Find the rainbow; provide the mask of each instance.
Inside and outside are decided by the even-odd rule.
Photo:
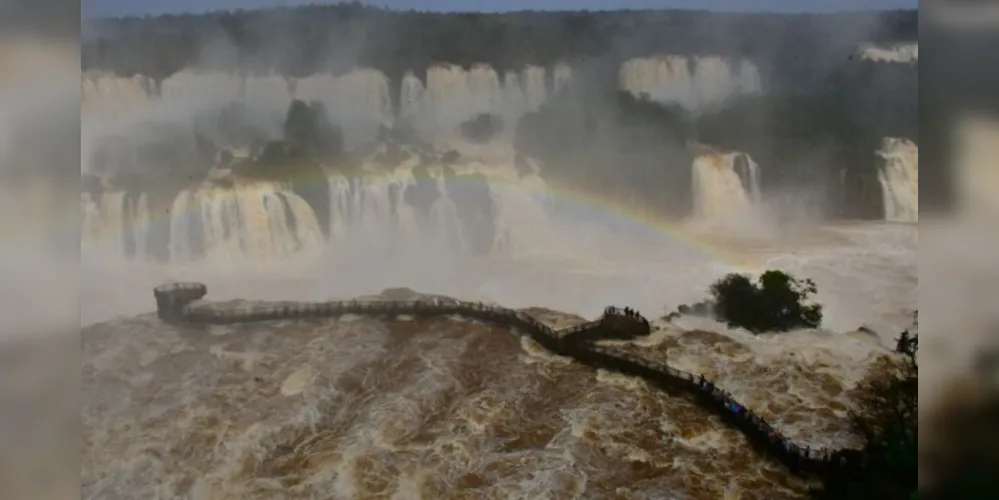
[[[732,251],[689,228],[687,224],[651,210],[637,203],[633,203],[586,190],[564,186],[556,183],[552,190],[558,200],[565,201],[610,217],[633,227],[659,235],[719,262],[736,267],[743,267],[747,261],[744,256]]]

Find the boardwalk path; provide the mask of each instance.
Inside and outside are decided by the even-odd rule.
[[[819,451],[797,445],[753,412],[732,399],[729,395],[701,376],[678,370],[665,364],[595,345],[591,341],[603,338],[632,338],[649,334],[649,323],[636,314],[609,307],[602,319],[556,331],[526,313],[497,306],[439,298],[404,301],[261,302],[239,306],[201,300],[207,293],[207,287],[199,283],[175,283],[154,289],[159,317],[168,323],[227,324],[280,319],[335,317],[346,314],[435,316],[456,315],[511,327],[528,336],[546,349],[584,364],[642,378],[670,392],[690,395],[699,406],[720,416],[725,423],[743,433],[757,450],[781,462],[793,473],[803,476],[822,476],[835,479],[856,474],[863,468],[864,456],[856,450]]]

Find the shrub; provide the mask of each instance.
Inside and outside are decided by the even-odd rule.
[[[218,159],[218,163],[222,166],[230,166],[233,162],[235,158],[232,152],[228,149],[223,149],[219,152]]]
[[[257,159],[257,165],[264,167],[284,167],[290,165],[293,161],[294,157],[291,149],[286,142],[278,140],[272,140],[266,144],[260,153]]]
[[[850,412],[850,420],[854,431],[864,438],[864,452],[867,457],[867,467],[863,474],[845,482],[840,478],[828,480],[822,489],[814,492],[813,498],[831,499],[874,498],[914,498],[918,482],[918,332],[906,330],[898,337],[894,354],[880,356],[870,367],[865,377],[853,391],[854,407]]]
[[[498,115],[486,113],[480,113],[474,117],[461,123],[460,130],[463,137],[476,143],[485,143],[489,141],[503,130],[503,121]]]
[[[334,161],[339,158],[343,151],[343,135],[341,129],[330,122],[326,108],[321,102],[315,101],[309,104],[299,100],[294,100],[289,107],[283,127],[284,139],[288,146],[291,154],[297,158],[309,161]]]
[[[865,438],[868,451],[883,458],[887,467],[898,470],[914,470],[916,466],[916,438],[918,399],[918,365],[917,361],[918,337],[905,330],[898,339],[894,356],[882,356],[875,361],[865,379],[859,384],[855,393],[856,407],[851,413],[851,420],[856,431]]]
[[[440,161],[445,165],[451,165],[457,161],[462,157],[458,151],[452,149],[447,152],[442,156]]]
[[[822,314],[822,305],[810,302],[810,297],[816,293],[816,286],[811,279],[799,280],[781,271],[769,270],[762,274],[756,284],[747,276],[739,274],[729,274],[714,283],[711,287],[711,293],[714,299],[716,316],[731,326],[744,328],[754,333],[769,331],[786,331],[796,328],[815,328],[821,324]]]

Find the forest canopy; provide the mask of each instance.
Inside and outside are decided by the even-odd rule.
[[[397,79],[408,69],[421,76],[430,64],[443,62],[467,66],[487,62],[500,72],[530,64],[548,66],[560,61],[601,60],[616,68],[622,59],[662,53],[685,55],[715,55],[750,58],[762,66],[771,85],[783,86],[807,75],[825,74],[830,67],[851,57],[859,43],[917,41],[918,14],[916,10],[830,14],[711,13],[706,11],[650,10],[483,13],[439,13],[387,10],[355,2],[259,10],[101,19],[84,26],[83,68],[110,71],[123,75],[142,74],[159,79],[190,66],[277,72],[298,78],[321,71],[343,72],[356,67],[373,67]]]

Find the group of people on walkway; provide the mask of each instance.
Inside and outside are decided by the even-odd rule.
[[[798,455],[812,460],[827,461],[832,460],[832,452],[824,448],[813,450],[809,447],[799,448],[795,443],[775,429],[760,417],[744,406],[734,400],[729,392],[715,386],[713,382],[707,379],[702,375],[698,375],[696,384],[724,404],[725,408],[735,415],[752,422],[754,426],[765,432],[771,442],[779,443],[786,452]]]
[[[610,306],[606,308],[605,307],[604,316],[622,315],[626,317],[638,320],[648,327],[649,321],[645,318],[636,310],[629,307],[625,307],[620,309],[612,306]]]

